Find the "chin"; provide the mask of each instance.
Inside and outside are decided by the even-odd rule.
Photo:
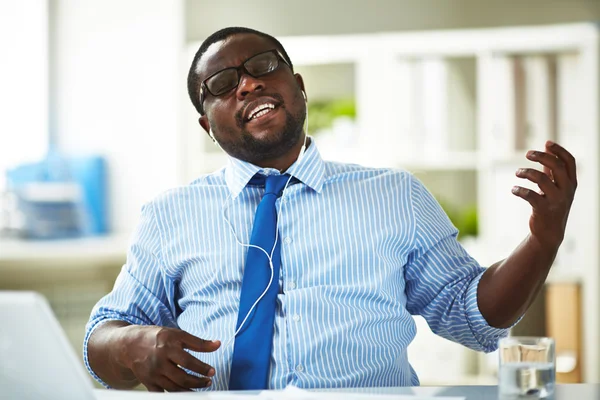
[[[241,148],[239,150],[244,153],[247,157],[270,158],[274,158],[281,157],[297,144],[302,135],[302,120],[287,112],[283,109],[280,110],[285,112],[279,112],[271,118],[265,120],[258,123],[246,124],[241,132]]]
[[[245,129],[243,133],[249,136],[253,139],[257,141],[264,142],[277,142],[286,136],[285,134],[286,126],[285,121],[280,122],[278,121],[270,121],[271,123],[258,127],[251,127],[251,129]]]

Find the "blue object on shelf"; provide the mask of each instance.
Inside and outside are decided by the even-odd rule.
[[[8,171],[7,176],[9,190],[14,191],[19,199],[19,204],[25,218],[25,235],[30,238],[41,239],[63,238],[105,234],[109,232],[107,217],[107,169],[105,159],[99,156],[64,157],[52,152],[45,160],[37,163],[24,164]]]
[[[91,156],[87,157],[77,157],[69,159],[69,163],[73,180],[79,183],[83,190],[83,202],[86,213],[88,216],[88,233],[92,235],[100,235],[108,233],[107,196],[107,168],[105,159],[98,156]]]

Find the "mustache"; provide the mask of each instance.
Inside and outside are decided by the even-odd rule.
[[[256,100],[256,98],[252,98],[250,99],[245,99],[244,103],[240,109],[235,113],[235,117],[236,123],[239,128],[243,128],[243,126],[246,122],[243,117],[243,113],[247,106],[250,102]],[[283,106],[284,102],[283,97],[278,93],[271,93],[273,94],[264,93],[259,97],[271,97],[275,99],[279,104],[279,106]]]

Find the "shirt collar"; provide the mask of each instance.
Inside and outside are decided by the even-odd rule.
[[[321,192],[324,180],[325,166],[318,150],[314,139],[310,136],[311,142],[303,156],[292,164],[285,173],[289,174],[302,182],[312,189],[319,193]],[[241,192],[255,174],[259,172],[268,175],[278,173],[276,170],[268,168],[262,168],[248,162],[229,156],[228,164],[225,169],[225,177],[226,183],[231,193],[232,198],[236,198]]]

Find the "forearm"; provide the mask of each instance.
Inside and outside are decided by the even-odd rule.
[[[558,247],[545,247],[535,240],[532,236],[528,235],[522,243],[513,251],[509,257],[490,266],[485,272],[480,281],[477,293],[478,304],[481,312],[489,325],[499,328],[506,328],[512,325],[528,308],[536,297],[543,285],[557,253]]]
[[[91,368],[102,380],[110,386],[116,389],[131,389],[139,384],[132,371],[124,366],[121,361],[123,349],[126,345],[125,340],[126,329],[130,324],[123,321],[108,321],[97,328],[92,334],[88,343],[88,360]]]

